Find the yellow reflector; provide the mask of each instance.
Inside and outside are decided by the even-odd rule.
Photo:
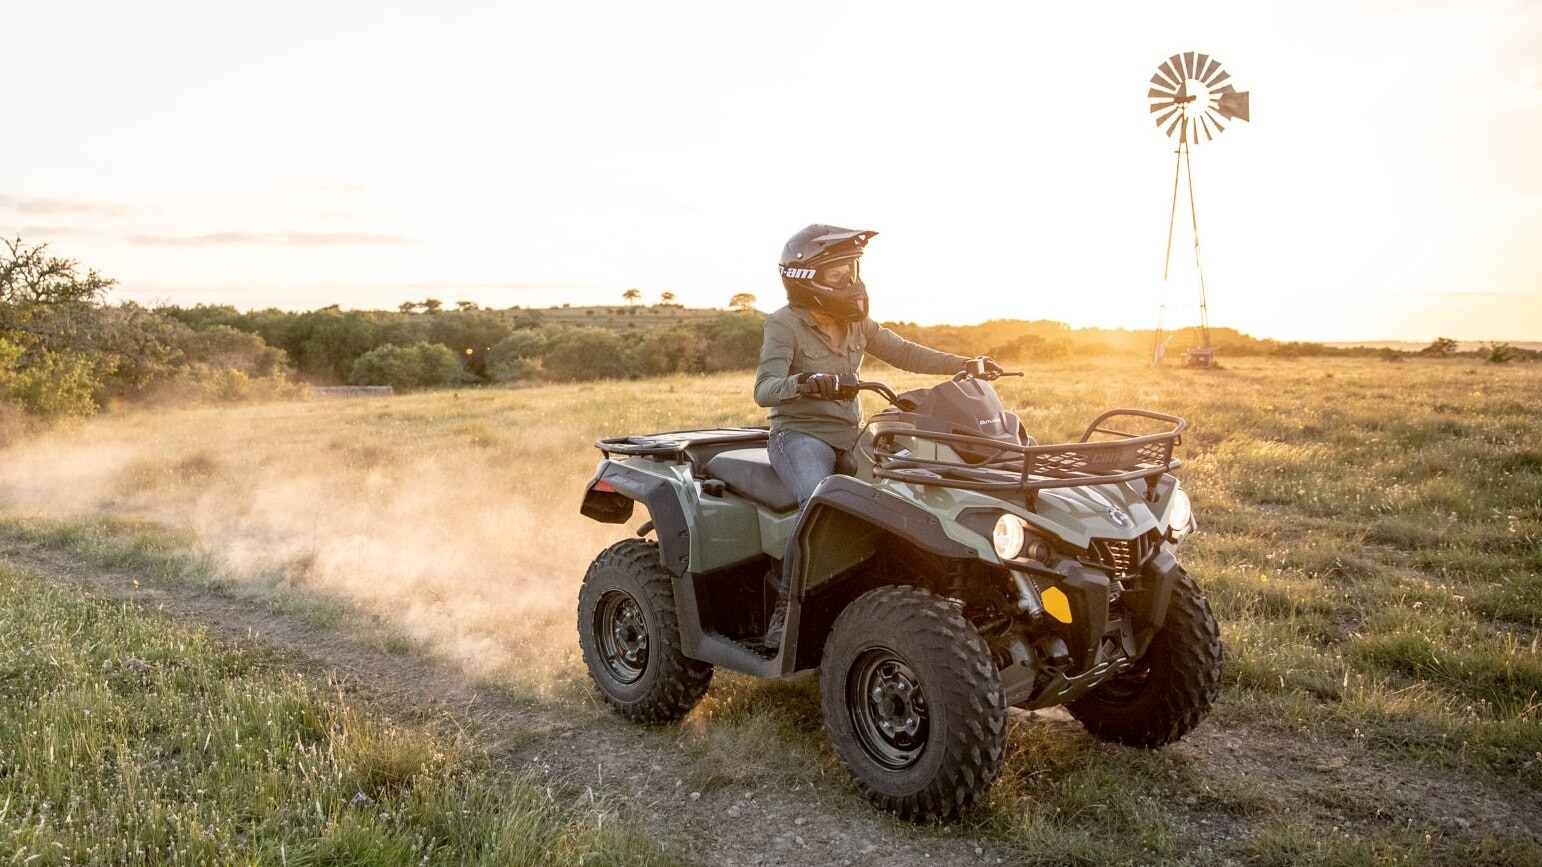
[[[1050,587],[1040,594],[1045,611],[1061,623],[1069,624],[1073,621],[1068,598],[1063,591],[1056,587]]]

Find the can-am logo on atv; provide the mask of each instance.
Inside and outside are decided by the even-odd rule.
[[[1132,519],[1123,511],[1117,508],[1110,508],[1108,511],[1108,516],[1115,525],[1121,528],[1127,528],[1133,525]]]
[[[779,266],[781,275],[792,279],[813,279],[815,275],[815,269],[805,268],[790,268],[783,266]]]

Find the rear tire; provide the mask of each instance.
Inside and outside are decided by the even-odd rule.
[[[1068,710],[1096,738],[1131,746],[1155,749],[1180,739],[1196,727],[1207,714],[1219,691],[1223,653],[1217,624],[1206,598],[1186,573],[1179,574],[1162,628],[1155,634],[1144,657],[1131,669],[1104,683],[1085,696],[1066,705]]]
[[[912,820],[950,819],[969,806],[989,788],[999,772],[1005,752],[1006,715],[1003,694],[990,650],[971,625],[950,603],[925,590],[907,586],[887,586],[872,590],[852,602],[837,619],[823,653],[820,678],[824,721],[834,750],[860,791],[876,806]]]
[[[586,572],[579,596],[578,611],[579,641],[590,676],[606,702],[625,718],[637,723],[666,723],[680,719],[700,701],[710,685],[714,666],[683,656],[671,577],[661,564],[657,543],[630,538],[616,543],[599,554]]]

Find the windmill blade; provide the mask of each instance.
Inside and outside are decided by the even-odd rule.
[[[1197,68],[1195,64],[1196,52],[1191,51],[1183,54],[1184,66],[1185,79],[1197,78]]]
[[[1164,90],[1165,92],[1170,93],[1176,89],[1176,85],[1166,79],[1159,70],[1158,73],[1152,76],[1150,83],[1156,87]]]
[[[1175,97],[1175,92],[1162,90],[1155,88],[1148,89],[1147,97],[1151,99],[1164,100],[1170,103]]]
[[[1223,117],[1245,121],[1249,121],[1249,92],[1237,92],[1230,84],[1220,89],[1216,109]]]
[[[1164,72],[1172,81],[1175,87],[1182,83],[1186,77],[1181,71],[1182,67],[1181,55],[1175,54],[1170,57],[1163,65],[1159,67],[1159,71]]]
[[[1211,141],[1214,137],[1210,128],[1210,122],[1207,116],[1202,115],[1200,119],[1200,124],[1205,136],[1205,141]]]
[[[1218,68],[1219,64],[1207,55],[1203,54],[1199,54],[1197,58],[1195,78],[1201,81],[1206,81],[1206,76],[1208,76],[1214,68]]]
[[[1185,121],[1183,116],[1180,112],[1176,118],[1166,127],[1165,134],[1170,137],[1173,136],[1175,128]]]
[[[1152,111],[1154,112],[1164,108],[1168,109],[1165,113],[1155,119],[1156,126],[1162,127],[1172,116],[1180,110],[1180,107],[1175,105],[1168,105],[1166,106],[1153,106]]]

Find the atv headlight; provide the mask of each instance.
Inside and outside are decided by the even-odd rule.
[[[1002,514],[997,520],[993,530],[992,538],[995,552],[1003,559],[1015,558],[1022,552],[1025,541],[1025,522],[1020,518],[1011,514]]]
[[[1180,488],[1175,491],[1169,511],[1169,528],[1171,536],[1174,542],[1181,542],[1195,527],[1190,497]]]

